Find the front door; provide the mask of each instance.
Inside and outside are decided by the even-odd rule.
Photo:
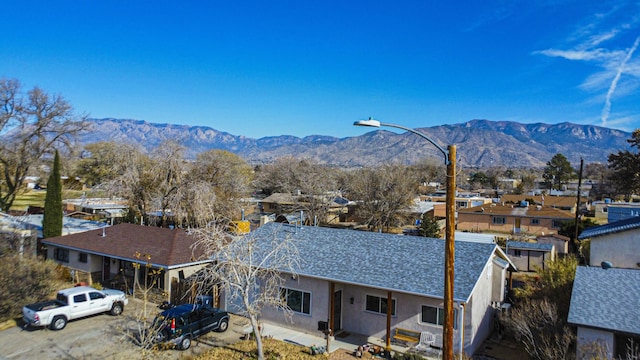
[[[342,295],[342,290],[338,290],[334,292],[334,311],[333,316],[334,328],[336,329],[332,329],[334,333],[339,330],[342,329],[341,322],[341,317]]]
[[[110,271],[110,259],[107,257],[103,257],[103,262],[102,277],[102,281],[105,281],[110,279],[111,278]]]

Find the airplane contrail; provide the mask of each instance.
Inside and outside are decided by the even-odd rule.
[[[602,111],[602,126],[606,126],[607,121],[610,113],[611,105],[611,98],[617,86],[617,84],[624,70],[625,65],[630,59],[640,43],[640,36],[636,38],[636,39],[633,45],[629,50],[627,54],[624,59],[618,67],[616,75],[612,81],[610,85],[609,89],[607,93],[604,107]]]

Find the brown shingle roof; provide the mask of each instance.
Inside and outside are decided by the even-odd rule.
[[[487,204],[474,207],[458,209],[458,213],[481,213],[489,215],[500,215],[522,217],[550,218],[559,219],[570,219],[574,217],[570,212],[550,207],[551,206],[539,206],[531,205],[528,207],[523,207],[512,205],[490,204]]]
[[[136,252],[150,255],[150,262],[155,266],[170,268],[177,267],[196,262],[203,261],[203,253],[197,249],[193,250],[192,246],[197,240],[180,229],[175,230],[163,228],[130,224],[121,224],[104,228],[104,237],[102,229],[58,237],[44,239],[41,243],[67,248],[75,249],[89,253],[136,261],[135,256]],[[146,262],[146,257],[141,259]]]
[[[570,208],[575,207],[576,203],[576,196],[552,196],[548,195],[544,197],[544,206],[561,207]],[[518,203],[521,201],[529,199],[533,200],[537,204],[542,204],[542,195],[527,195],[509,194],[505,194],[500,197],[501,202],[510,203]],[[580,202],[586,202],[586,199],[584,199]]]

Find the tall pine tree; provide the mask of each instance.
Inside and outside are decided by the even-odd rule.
[[[63,220],[62,197],[62,189],[59,164],[60,161],[58,152],[56,149],[54,160],[53,167],[47,182],[47,190],[45,200],[45,205],[43,223],[43,237],[48,238],[62,235]]]

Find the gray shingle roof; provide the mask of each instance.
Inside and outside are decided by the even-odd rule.
[[[576,270],[568,318],[568,322],[572,324],[635,334],[640,334],[640,313],[638,309],[640,305],[640,270],[611,268],[606,270],[598,267],[589,267],[579,266]]]
[[[640,217],[633,217],[627,219],[618,221],[611,223],[599,226],[591,227],[586,229],[579,235],[578,239],[584,239],[596,237],[610,234],[640,228]]]
[[[318,227],[305,227],[297,229],[291,225],[268,223],[256,230],[254,236],[273,236],[275,226],[282,226],[277,232],[279,238],[291,235],[298,249],[301,259],[299,275],[324,279],[401,292],[417,294],[443,299],[444,289],[444,240],[440,239]],[[485,266],[491,261],[496,248],[495,244],[464,242],[457,241],[455,245],[455,260],[454,299],[467,302]]]
[[[510,241],[507,241],[506,244],[507,249],[520,249],[527,250],[546,251],[548,252],[553,250],[553,245],[549,244],[533,242]]]

